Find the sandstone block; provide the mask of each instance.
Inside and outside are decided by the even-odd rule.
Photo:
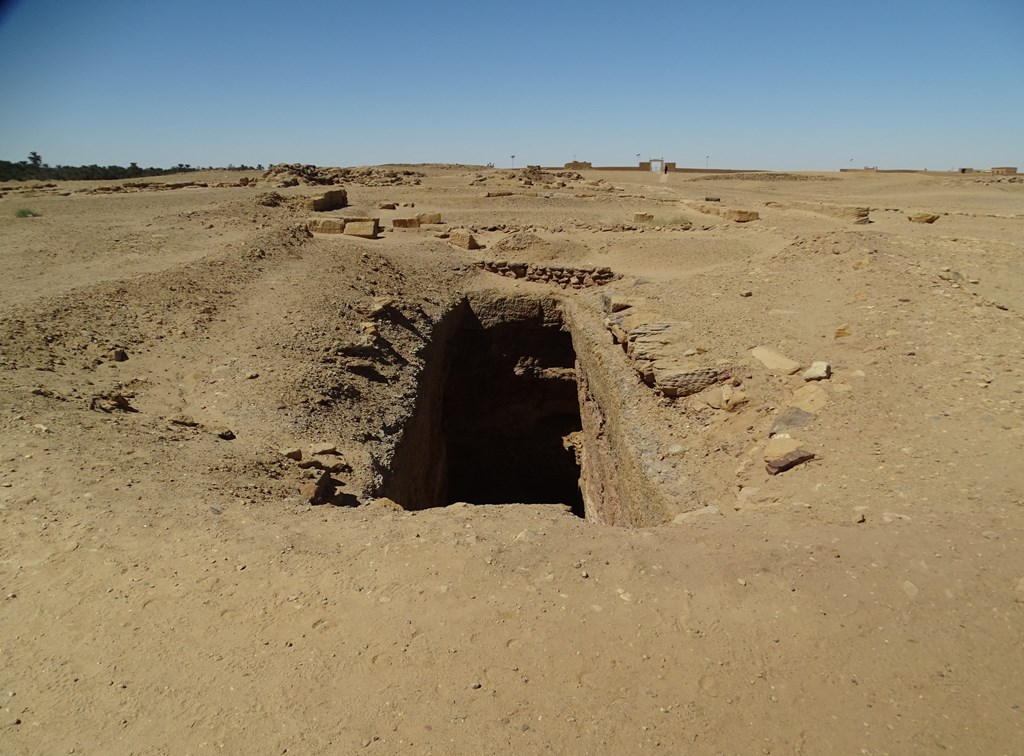
[[[450,232],[448,241],[455,246],[468,250],[474,250],[479,249],[479,245],[472,234],[467,229],[455,229]]]
[[[722,212],[722,215],[725,219],[739,223],[744,223],[754,221],[759,219],[759,215],[756,211],[752,211],[735,209],[727,209]]]
[[[345,225],[344,234],[365,238],[376,239],[379,231],[378,219],[368,219],[364,220],[348,220]]]
[[[440,224],[442,221],[441,215],[438,211],[433,213],[421,213],[416,216],[421,225],[428,224]]]
[[[633,220],[634,223],[645,223],[652,222],[654,218],[653,214],[642,212],[634,213]]]
[[[328,218],[321,218],[308,221],[307,226],[309,232],[327,234],[341,234],[345,232],[346,219]]]
[[[395,218],[391,221],[394,228],[419,228],[420,224],[419,218],[415,217],[411,218]]]
[[[328,190],[319,196],[310,198],[309,203],[312,210],[318,212],[339,209],[347,206],[347,194],[344,189]]]

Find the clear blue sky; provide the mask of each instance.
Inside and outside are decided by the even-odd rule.
[[[49,164],[221,165],[290,162],[347,165],[399,162],[497,163],[558,165],[575,157],[599,164],[631,164],[639,153],[693,165],[745,168],[832,170],[849,165],[940,169],[1024,164],[1024,0],[697,1],[518,0],[514,2],[443,0],[364,2],[229,0],[0,0],[0,159],[21,160],[33,149]]]

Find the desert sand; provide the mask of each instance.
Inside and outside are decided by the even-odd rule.
[[[531,171],[431,165],[374,168],[342,175],[337,185],[281,185],[282,174],[209,172],[142,182],[16,183],[0,188],[0,748],[5,754],[403,753],[1018,754],[1024,743],[1024,182],[982,174],[719,174]],[[575,424],[511,450],[492,434],[536,416]],[[379,218],[378,239],[308,231],[312,219]],[[491,317],[531,323],[532,332],[505,326],[519,353],[464,326]],[[575,453],[583,472],[547,490],[546,459]],[[337,187],[347,190],[348,206],[314,213],[305,200]],[[670,388],[681,372],[706,384],[692,394]],[[514,375],[552,393],[508,393]],[[473,501],[515,490],[535,503]],[[796,449],[807,453],[781,473],[771,464]],[[804,377],[814,362],[828,363],[827,377]],[[476,372],[493,357],[504,378]],[[757,358],[761,349],[787,360],[774,367]],[[393,226],[424,213],[419,227]]]

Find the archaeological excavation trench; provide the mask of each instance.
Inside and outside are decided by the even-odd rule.
[[[463,502],[479,505],[516,504],[562,504],[578,516],[606,523],[637,526],[663,522],[669,514],[663,497],[646,477],[621,417],[621,400],[602,360],[609,347],[598,331],[573,326],[564,303],[552,297],[507,296],[486,292],[471,294],[453,306],[437,323],[425,353],[415,406],[389,458],[384,461],[379,493],[411,511]]]

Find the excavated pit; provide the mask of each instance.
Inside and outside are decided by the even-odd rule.
[[[448,464],[445,503],[462,501],[480,504],[521,503],[564,503],[580,516],[585,515],[579,486],[580,470],[575,451],[582,429],[576,380],[575,355],[570,334],[556,326],[507,322],[484,327],[470,309],[464,316],[450,346],[450,362],[443,395],[442,435]]]
[[[434,325],[423,359],[414,406],[393,447],[379,462],[378,494],[411,511],[463,502],[482,505],[511,504],[561,504],[585,519],[622,526],[646,526],[664,522],[674,514],[660,483],[651,480],[649,460],[656,459],[635,412],[636,398],[624,399],[622,392],[635,390],[636,379],[622,361],[621,351],[611,348],[600,320],[554,298],[475,291],[449,309]]]
[[[460,502],[479,504],[564,504],[580,517],[585,516],[578,447],[582,440],[576,357],[570,333],[565,329],[556,300],[486,298],[472,303],[468,298],[453,308],[437,325],[426,358],[417,404],[384,482],[383,493],[407,509],[420,509]]]

